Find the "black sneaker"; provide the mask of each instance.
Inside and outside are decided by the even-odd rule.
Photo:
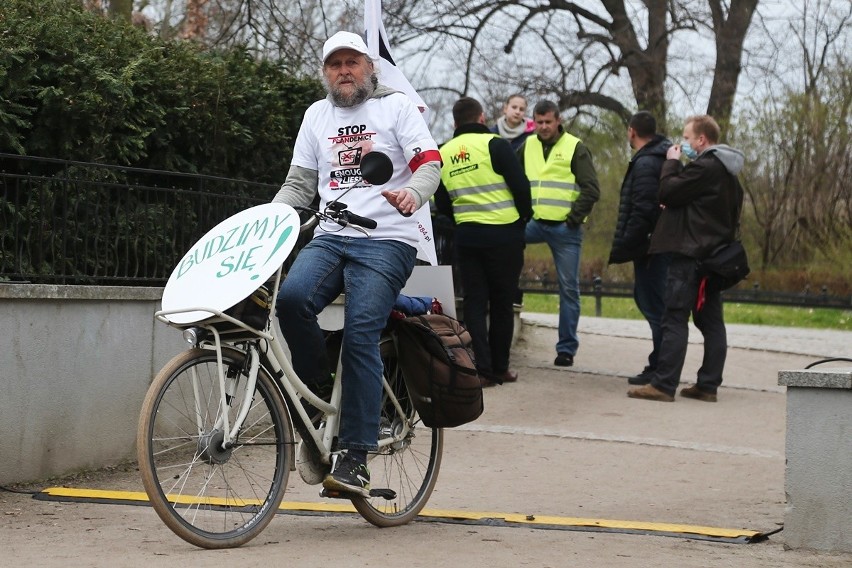
[[[646,366],[641,373],[634,376],[628,377],[628,383],[631,385],[643,385],[650,384],[653,377],[656,371]]]
[[[563,353],[558,353],[553,365],[557,366],[568,367],[572,366],[574,361],[574,356]]]
[[[344,453],[337,461],[335,468],[327,475],[323,481],[323,486],[326,490],[348,493],[353,493],[365,497],[369,497],[370,493],[370,474],[368,469],[365,464],[358,462]]]

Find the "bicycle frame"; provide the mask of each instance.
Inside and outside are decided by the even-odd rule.
[[[342,392],[342,369],[339,362],[330,402],[326,402],[313,393],[296,373],[284,348],[286,344],[278,328],[274,310],[270,310],[268,321],[268,332],[252,328],[223,312],[205,307],[191,307],[179,312],[190,312],[199,311],[211,313],[215,321],[205,321],[193,324],[175,325],[165,317],[178,311],[157,311],[155,317],[166,324],[183,329],[202,328],[211,333],[213,341],[198,341],[198,347],[216,351],[220,391],[220,415],[215,425],[224,433],[223,445],[226,449],[232,447],[250,408],[252,396],[243,397],[243,405],[239,410],[233,424],[228,424],[228,405],[237,381],[226,377],[222,354],[223,345],[240,349],[235,343],[244,343],[251,362],[247,380],[243,387],[248,394],[253,393],[261,363],[261,356],[257,345],[263,340],[268,348],[265,356],[270,376],[278,377],[275,382],[290,411],[295,410],[299,418],[290,416],[291,425],[297,419],[320,452],[320,460],[326,464],[331,463],[333,441],[338,431],[340,414],[339,410]],[[211,324],[226,321],[256,335],[256,339],[232,343],[223,340],[220,332]],[[377,441],[380,449],[400,441],[408,435],[411,425],[406,423],[402,430]],[[314,426],[300,400],[305,401],[325,414],[323,426]],[[383,388],[397,411],[402,414],[403,410],[387,379],[383,376]],[[283,271],[283,267],[277,271],[273,290],[279,290]],[[393,337],[387,339],[396,342]],[[199,432],[201,426],[199,417]]]
[[[290,472],[296,470],[308,485],[323,484],[322,497],[348,499],[365,520],[379,527],[399,526],[413,520],[423,508],[436,484],[443,448],[443,431],[421,423],[400,367],[395,336],[388,329],[380,337],[382,387],[377,450],[366,456],[375,465],[370,486],[357,493],[329,486],[336,463],[343,376],[341,358],[337,359],[337,373],[329,402],[314,394],[293,368],[290,352],[272,309],[262,325],[255,319],[250,326],[237,318],[253,319],[238,301],[262,303],[256,282],[267,282],[261,289],[278,292],[300,233],[316,225],[320,219],[364,232],[376,222],[348,211],[345,204],[335,201],[321,211],[299,207],[312,217],[299,227],[292,208],[279,204],[260,205],[233,216],[210,230],[177,266],[164,291],[162,308],[154,317],[181,330],[192,348],[176,355],[155,375],[143,402],[137,434],[137,453],[142,481],[153,508],[168,527],[184,540],[204,548],[229,548],[247,543],[267,526],[281,504]]]

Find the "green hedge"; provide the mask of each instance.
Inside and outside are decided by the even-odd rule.
[[[294,140],[305,108],[324,94],[319,81],[292,76],[281,63],[255,60],[241,49],[218,52],[203,51],[191,42],[166,42],[147,34],[144,30],[85,11],[77,0],[3,0],[0,16],[0,152],[148,168],[193,172],[279,184],[286,174]]]

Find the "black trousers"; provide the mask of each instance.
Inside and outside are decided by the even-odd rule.
[[[723,306],[720,291],[707,287],[703,305],[699,311],[696,306],[701,278],[698,274],[696,260],[687,257],[676,256],[671,259],[666,282],[665,307],[661,323],[662,337],[658,358],[658,365],[651,383],[656,388],[673,396],[679,384],[687,350],[689,331],[688,323],[691,314],[696,326],[704,337],[704,352],[702,364],[698,371],[696,381],[699,388],[706,393],[715,393],[722,382],[727,350],[726,330],[723,315]]]
[[[509,245],[485,248],[456,246],[456,262],[462,279],[464,323],[471,335],[477,367],[482,373],[500,374],[508,370],[511,345],[514,331],[514,312],[513,305],[524,260],[524,242]]]

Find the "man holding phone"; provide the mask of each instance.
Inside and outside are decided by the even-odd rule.
[[[721,292],[699,274],[699,263],[720,246],[736,240],[743,200],[743,191],[737,178],[744,165],[743,153],[724,144],[719,144],[720,128],[714,119],[706,114],[687,118],[683,132],[683,143],[669,148],[661,171],[660,202],[664,207],[651,239],[649,254],[668,253],[672,255],[666,282],[665,307],[662,319],[662,338],[657,367],[649,384],[628,390],[628,397],[673,403],[685,359],[689,333],[688,324],[690,315],[704,337],[704,355],[695,385],[680,390],[681,396],[707,402],[717,402],[717,388],[721,385],[727,349]],[[683,154],[691,161],[684,166],[679,160]]]

